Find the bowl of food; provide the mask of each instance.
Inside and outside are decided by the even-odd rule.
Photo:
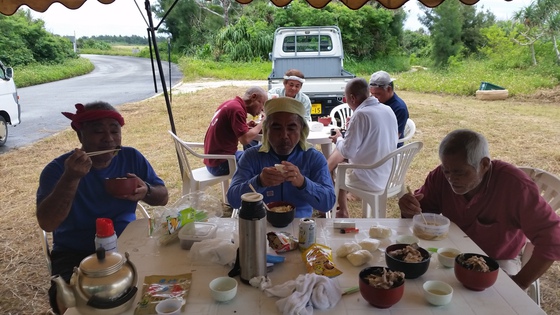
[[[453,293],[453,288],[448,284],[442,281],[426,281],[423,285],[423,290],[425,299],[432,305],[440,306],[448,304],[451,301]]]
[[[295,214],[295,207],[291,204],[287,202],[280,201],[276,202],[271,202],[267,204],[268,209],[267,210],[267,220],[273,227],[282,228],[287,226],[294,220]]]
[[[375,266],[373,267],[367,267],[361,270],[359,274],[359,287],[362,297],[371,305],[378,308],[388,308],[400,301],[403,295],[405,279],[402,272],[395,271],[385,267]]]
[[[428,240],[440,240],[446,238],[449,232],[450,220],[446,217],[442,215],[438,214],[428,213],[418,214],[413,217],[413,232],[418,238]]]
[[[331,117],[329,116],[323,116],[318,118],[318,121],[324,125],[322,126],[329,126],[331,123]]]
[[[499,266],[497,262],[488,256],[472,253],[462,253],[455,258],[454,273],[457,280],[463,284],[463,286],[471,290],[478,291],[482,291],[491,286],[496,282],[499,271]]]
[[[453,268],[455,263],[455,258],[462,252],[458,250],[459,249],[448,247],[444,247],[437,249],[437,257],[439,262],[445,267],[449,268]]]
[[[110,195],[115,196],[119,196],[130,195],[134,194],[134,192],[138,185],[137,178],[133,177],[129,178],[125,177],[121,177],[119,178],[109,178],[105,179],[105,189]]]
[[[403,272],[406,279],[412,279],[417,278],[424,274],[428,269],[430,261],[430,253],[425,249],[420,247],[415,244],[407,245],[409,244],[394,244],[387,247],[385,251],[385,260],[387,265],[390,269]]]
[[[236,279],[229,277],[225,276],[223,277],[219,277],[214,279],[210,282],[209,287],[211,292],[211,296],[218,302],[226,302],[232,300],[236,296],[238,283]]]

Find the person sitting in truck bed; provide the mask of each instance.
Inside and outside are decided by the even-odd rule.
[[[311,120],[311,102],[308,96],[301,91],[302,86],[305,81],[304,76],[302,72],[296,69],[290,69],[284,74],[283,88],[273,88],[268,91],[268,95],[269,99],[276,97],[290,97],[296,99],[304,105],[305,113],[304,119],[308,122],[312,121]]]
[[[403,100],[394,92],[394,86],[393,82],[394,80],[386,71],[377,71],[371,75],[369,83],[370,87],[369,88],[371,95],[377,98],[382,103],[391,107],[397,119],[398,127],[399,139],[403,138],[406,124],[409,117],[407,106]],[[403,146],[402,142],[397,145],[397,148]]]

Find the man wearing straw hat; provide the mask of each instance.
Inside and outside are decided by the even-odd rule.
[[[266,119],[263,126],[263,144],[247,149],[239,161],[237,170],[233,177],[227,196],[233,208],[239,208],[241,204],[241,195],[251,191],[250,184],[264,196],[264,202],[283,201],[293,204],[296,208],[296,217],[311,217],[313,209],[323,212],[327,212],[334,206],[335,198],[333,185],[325,157],[318,151],[305,141],[309,133],[309,128],[305,120],[305,110],[303,104],[293,98],[285,97],[280,97],[266,101],[264,108]]]

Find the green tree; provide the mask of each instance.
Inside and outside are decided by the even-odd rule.
[[[78,57],[74,54],[72,43],[67,39],[50,33],[46,31],[42,20],[34,20],[28,11],[24,10],[20,10],[11,16],[4,16],[0,15],[0,32],[2,36],[0,39],[0,57],[4,62],[13,66],[24,65],[36,62],[45,63],[59,63],[68,58],[74,58]]]
[[[171,35],[171,41],[174,50],[184,54],[194,53],[198,47],[210,42],[212,38],[219,29],[224,26],[223,18],[203,9],[193,0],[183,0],[178,2],[168,15],[163,23],[163,28],[158,31]],[[154,7],[154,12],[159,18],[163,17],[173,3],[173,0],[161,0]]]
[[[462,35],[463,16],[461,12],[460,3],[456,1],[446,1],[433,10],[426,7],[423,9],[425,16],[420,18],[420,22],[426,26],[431,33],[432,47],[432,54],[434,61],[436,67],[442,68],[447,67],[450,57],[457,56],[462,48],[461,34]]]
[[[475,7],[470,5],[460,5],[461,12],[463,20],[461,40],[468,56],[477,53],[481,47],[486,46],[486,40],[484,36],[481,32],[481,29],[495,24],[496,19],[494,14],[487,10],[483,11],[477,12]]]
[[[239,61],[266,60],[272,47],[273,35],[270,31],[267,24],[263,21],[258,21],[254,22],[248,18],[243,16],[234,24],[229,27],[223,28],[218,34],[216,38],[216,57],[234,61]]]

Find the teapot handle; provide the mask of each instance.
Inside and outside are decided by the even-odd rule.
[[[135,296],[138,290],[136,286],[129,289],[124,295],[114,300],[110,301],[93,296],[88,300],[87,305],[93,308],[100,309],[109,309],[117,307],[125,303]]]

